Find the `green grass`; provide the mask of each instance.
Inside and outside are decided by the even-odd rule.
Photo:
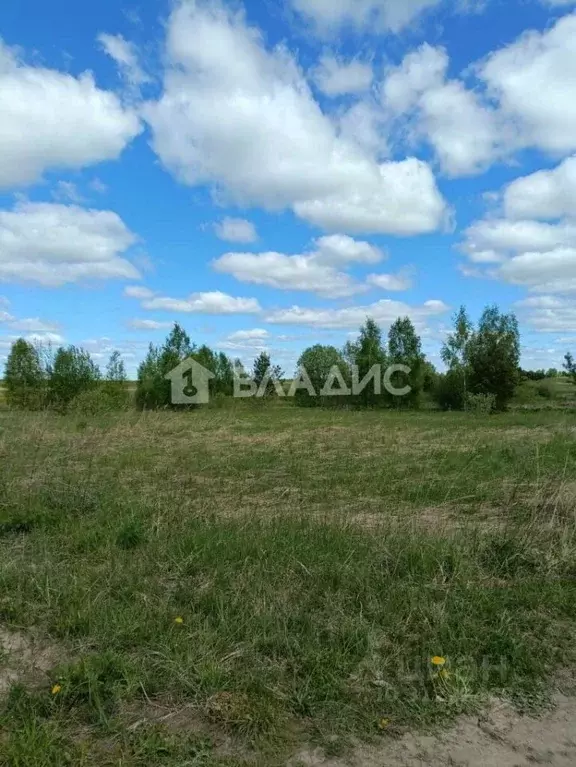
[[[390,718],[392,730],[430,725],[481,705],[488,695],[503,695],[525,706],[544,702],[556,670],[573,664],[576,617],[576,434],[572,416],[558,412],[529,412],[490,417],[437,413],[319,412],[281,407],[247,407],[226,411],[110,416],[97,419],[0,413],[0,628],[6,635],[30,638],[46,653],[45,674],[23,674],[6,697],[0,721],[0,765],[193,765],[229,767],[282,764],[303,743],[317,743],[331,750],[344,749],[355,738],[383,738],[377,722]],[[446,656],[450,675],[441,679],[430,664],[432,655]],[[0,672],[14,661],[0,653]]]

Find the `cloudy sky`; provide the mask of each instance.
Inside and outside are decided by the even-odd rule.
[[[83,345],[100,361],[118,347],[133,372],[149,341],[161,341],[173,321],[182,322],[194,339],[248,360],[265,347],[290,372],[300,349],[315,342],[342,344],[370,314],[386,328],[399,314],[412,317],[434,362],[454,309],[465,302],[474,318],[489,301],[516,311],[522,324],[525,367],[560,365],[564,352],[576,345],[576,0],[244,0],[125,0],[79,3],[68,0],[21,0],[0,5],[0,361],[14,338],[22,336]]]

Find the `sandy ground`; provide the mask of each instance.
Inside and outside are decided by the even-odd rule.
[[[487,712],[475,717],[462,717],[454,727],[436,735],[407,734],[397,740],[387,738],[381,746],[372,748],[360,747],[346,760],[324,759],[321,753],[303,752],[288,763],[290,767],[526,767],[540,764],[558,767],[574,767],[576,763],[576,697],[557,694],[554,708],[538,718],[523,716],[505,702],[495,702]]]

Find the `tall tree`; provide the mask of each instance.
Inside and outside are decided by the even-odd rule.
[[[122,408],[128,405],[130,398],[130,393],[127,387],[127,376],[125,366],[119,351],[113,351],[106,366],[105,379],[103,387],[103,391],[109,402],[110,406],[115,407]]]
[[[449,334],[442,347],[441,358],[450,371],[449,382],[449,388],[453,395],[452,407],[463,410],[467,396],[470,372],[469,347],[473,332],[473,326],[463,305],[453,317],[454,331]]]
[[[381,370],[379,377],[379,382],[372,381],[358,394],[357,403],[364,407],[374,407],[381,404],[385,401],[381,387],[383,374],[387,366],[387,354],[382,341],[382,333],[376,322],[372,318],[368,318],[361,328],[359,337],[355,343],[348,345],[345,349],[345,355],[353,360],[353,364],[356,368],[356,374],[358,382],[364,381],[374,366],[379,365]]]
[[[565,361],[563,366],[566,371],[571,378],[573,383],[576,384],[576,362],[572,354],[569,351],[565,356]]]
[[[468,345],[473,333],[473,326],[471,321],[464,306],[461,306],[457,313],[453,317],[454,327],[454,331],[448,335],[441,352],[442,361],[450,368],[465,367],[468,363]]]
[[[520,339],[517,319],[513,313],[503,315],[496,305],[486,307],[481,317],[477,330],[473,334],[467,346],[470,369],[470,388],[473,393],[494,394],[496,410],[505,410],[514,393],[518,380],[520,349]]]
[[[408,316],[396,320],[390,328],[388,338],[389,364],[394,365],[403,365],[411,369],[407,374],[400,373],[394,374],[393,381],[395,387],[401,389],[405,386],[410,387],[410,392],[403,396],[394,398],[394,404],[399,407],[403,406],[418,407],[420,403],[420,399],[424,384],[425,368],[425,357],[422,351],[420,338],[417,334],[414,326]]]
[[[107,364],[105,379],[107,382],[120,384],[124,385],[127,380],[127,376],[125,366],[119,351],[113,351]]]
[[[43,406],[45,402],[46,379],[38,350],[31,344],[21,337],[12,344],[6,363],[4,377],[4,385],[6,389],[6,396],[9,406],[18,409],[37,409]]]
[[[280,366],[273,366],[269,354],[263,351],[255,358],[253,366],[253,379],[258,389],[260,389],[265,379],[268,380],[265,393],[267,397],[275,392],[275,382],[280,382],[283,372]]]
[[[138,379],[136,393],[136,405],[142,409],[155,409],[171,406],[171,382],[166,379],[166,375],[188,357],[193,356],[196,351],[196,347],[192,345],[189,337],[185,330],[176,322],[162,346],[158,347],[150,344],[146,357],[140,365],[138,371]]]
[[[229,357],[221,351],[217,356],[214,372],[216,377],[214,380],[215,387],[215,391],[220,394],[228,396],[232,396],[234,388],[234,369],[233,364]]]
[[[150,344],[145,359],[139,364],[137,375],[137,383],[135,399],[137,407],[144,410],[166,407],[170,404],[170,387],[169,382],[165,381],[162,362],[162,348]]]

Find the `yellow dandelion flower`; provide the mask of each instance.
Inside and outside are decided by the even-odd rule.
[[[391,721],[387,718],[382,718],[379,722],[379,729],[385,730],[389,725]]]
[[[437,666],[444,666],[446,662],[445,658],[441,656],[432,656],[431,661],[432,665]]]
[[[62,688],[60,684],[55,684],[52,688],[51,693],[53,694],[51,695],[56,695],[60,693],[62,689]]]
[[[174,619],[174,623],[180,625],[181,625],[184,623],[184,619],[180,616],[178,616]]]

